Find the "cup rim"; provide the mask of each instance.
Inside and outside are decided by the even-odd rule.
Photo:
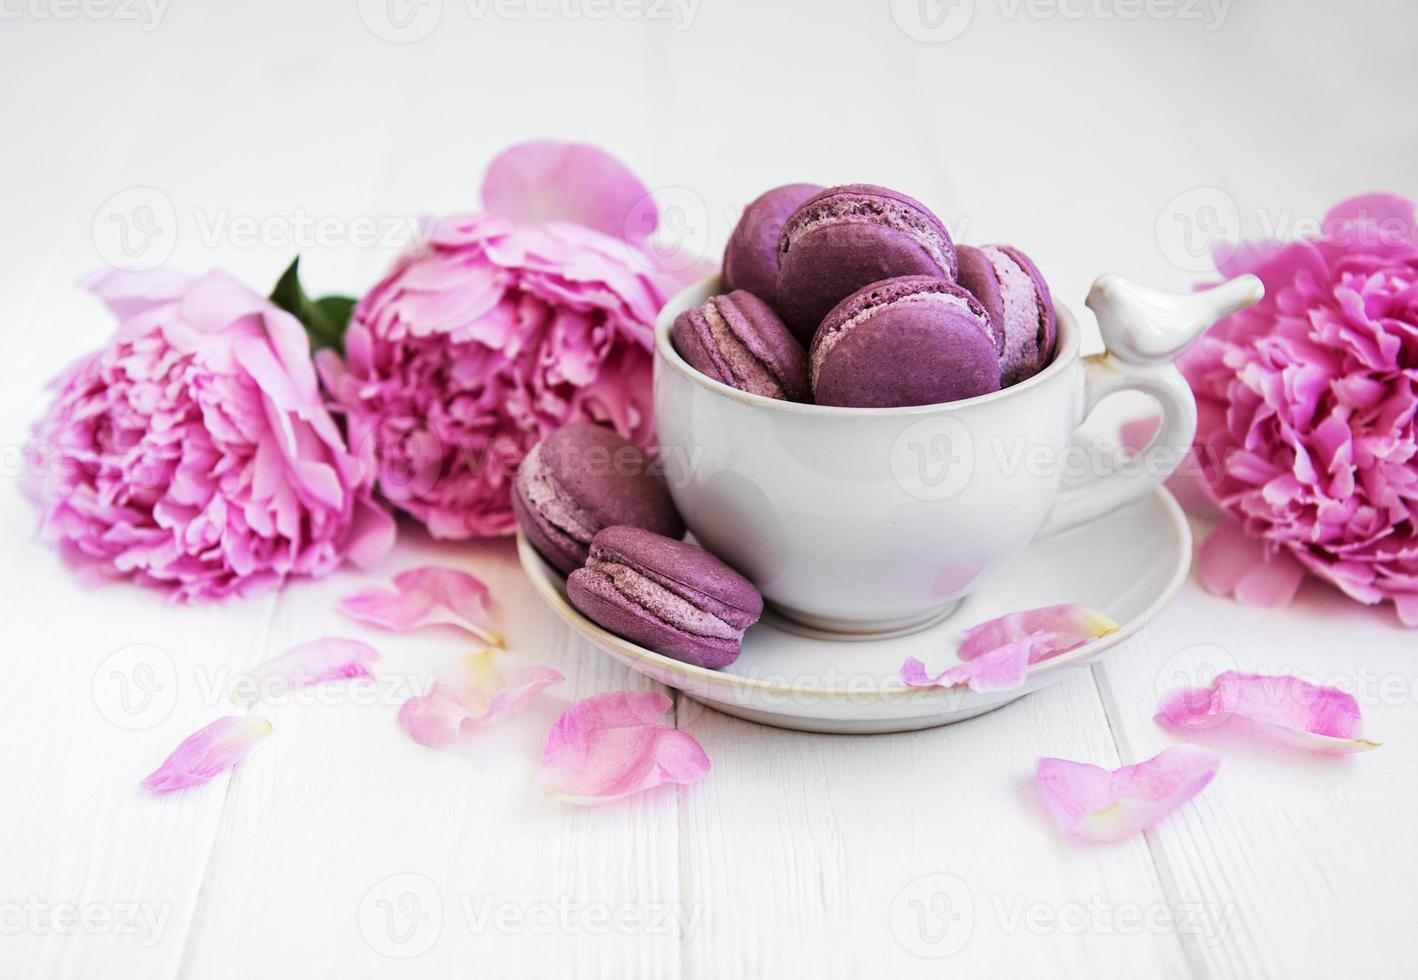
[[[674,346],[671,333],[675,318],[693,305],[688,298],[691,293],[712,296],[722,293],[722,277],[716,273],[687,286],[670,298],[657,316],[654,341],[657,358],[694,382],[714,393],[761,409],[795,415],[827,417],[832,419],[906,417],[967,409],[1000,401],[1046,383],[1064,371],[1079,355],[1080,339],[1077,321],[1065,305],[1054,303],[1058,328],[1056,354],[1048,365],[1030,378],[994,392],[954,401],[924,405],[889,407],[862,407],[821,405],[771,398],[744,391],[718,381],[697,370],[681,357]]]

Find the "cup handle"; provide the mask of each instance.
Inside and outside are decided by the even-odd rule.
[[[1107,351],[1083,359],[1084,378],[1082,418],[1086,419],[1104,398],[1120,391],[1139,391],[1156,399],[1162,408],[1161,426],[1145,452],[1171,461],[1167,468],[1142,467],[1130,472],[1116,472],[1100,476],[1060,492],[1037,537],[1044,537],[1088,522],[1146,494],[1173,473],[1190,451],[1196,425],[1196,405],[1190,387],[1173,362],[1216,320],[1257,303],[1264,293],[1263,284],[1255,275],[1241,276],[1204,291],[1187,294],[1173,294],[1142,287],[1113,274],[1097,278],[1085,303],[1096,316]]]

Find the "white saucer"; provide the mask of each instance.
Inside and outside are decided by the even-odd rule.
[[[878,733],[923,729],[972,718],[1056,682],[1128,639],[1163,608],[1184,581],[1191,561],[1191,535],[1180,507],[1166,490],[1158,491],[1095,522],[1035,543],[941,621],[909,634],[863,640],[830,639],[768,612],[747,634],[739,661],[719,672],[677,662],[609,633],[582,615],[566,599],[564,577],[542,559],[522,534],[517,535],[520,560],[538,592],[561,618],[601,649],[640,672],[728,714],[778,727],[826,733]],[[901,684],[898,671],[906,657],[917,657],[932,674],[951,665],[962,629],[1002,614],[1064,602],[1080,602],[1106,613],[1122,625],[1122,630],[1031,669],[1023,688],[980,695],[965,688],[912,690]]]

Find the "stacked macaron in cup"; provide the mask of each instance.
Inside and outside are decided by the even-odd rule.
[[[887,188],[860,183],[824,189],[795,183],[766,192],[747,207],[725,253],[723,279],[729,292],[679,316],[672,331],[676,349],[692,367],[722,383],[766,397],[853,408],[885,408],[943,403],[986,394],[1021,382],[1044,368],[1053,357],[1058,328],[1048,286],[1031,259],[1008,245],[956,246],[944,224],[921,201]],[[726,313],[753,309],[753,317]]]
[[[1024,381],[1046,367],[1054,355],[1057,327],[1048,286],[1031,259],[1008,245],[956,246],[943,223],[918,200],[886,188],[862,183],[831,188],[794,183],[768,191],[747,207],[725,251],[723,266],[724,293],[678,315],[671,331],[675,348],[688,365],[713,380],[764,398],[852,408],[886,408],[937,404],[984,395]],[[763,614],[763,597],[748,579],[702,548],[682,540],[686,529],[658,468],[644,453],[609,429],[585,422],[570,424],[545,438],[526,456],[517,473],[512,500],[520,528],[539,553],[568,577],[567,597],[583,614],[608,631],[676,660],[713,670],[737,660],[744,634]]]

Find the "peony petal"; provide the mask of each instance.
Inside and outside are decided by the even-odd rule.
[[[453,625],[466,630],[492,646],[503,647],[503,639],[494,631],[490,608],[490,595],[486,585],[473,575],[458,569],[440,566],[425,566],[402,572],[393,579],[394,591],[377,588],[369,588],[340,600],[340,610],[360,622],[402,632],[406,632],[432,625]]]
[[[284,653],[258,664],[233,692],[232,700],[239,704],[250,704],[262,698],[281,695],[292,690],[329,681],[357,678],[373,678],[371,666],[381,658],[372,646],[359,640],[337,637],[325,637],[293,647]]]
[[[395,519],[385,508],[370,500],[356,499],[348,533],[343,543],[350,562],[360,568],[372,568],[391,551],[397,536],[397,525]]]
[[[1305,570],[1287,551],[1267,556],[1264,543],[1245,534],[1240,522],[1228,520],[1217,527],[1202,545],[1198,557],[1198,570],[1203,585],[1213,593],[1233,596],[1243,604],[1274,608],[1290,605],[1304,578]]]
[[[1247,674],[1229,670],[1219,675],[1209,688],[1185,688],[1171,691],[1161,699],[1156,717],[1157,722],[1188,731],[1218,726],[1237,716],[1266,726],[1267,730],[1291,745],[1321,751],[1348,753],[1375,749],[1381,744],[1361,738],[1363,723],[1359,705],[1352,695],[1337,689],[1315,685],[1294,676]]]
[[[399,710],[398,722],[417,743],[436,748],[450,744],[471,727],[484,727],[497,723],[544,689],[565,679],[559,671],[545,666],[509,667],[502,662],[508,655],[501,650],[487,649],[462,658],[456,669],[439,678],[428,693],[408,699]]]
[[[1385,193],[1371,193],[1350,198],[1334,206],[1326,215],[1323,227],[1326,235],[1348,237],[1352,244],[1398,243],[1415,241],[1415,204],[1402,196]],[[1376,236],[1370,240],[1354,235],[1353,226],[1370,226]]]
[[[176,302],[194,280],[189,275],[160,268],[146,271],[133,271],[114,269],[95,272],[85,278],[83,285],[98,298],[121,320],[126,320],[153,308]]]
[[[711,764],[697,741],[686,733],[659,723],[658,719],[672,707],[673,701],[661,692],[621,692],[586,698],[571,705],[556,722],[549,735],[542,759],[541,781],[558,798],[577,804],[593,804],[616,799],[669,783],[689,785],[705,777]]]
[[[569,222],[639,244],[655,231],[658,224],[657,209],[645,185],[616,158],[592,145],[547,141],[532,141],[516,145],[500,153],[487,168],[481,192],[484,206],[490,214],[526,225],[555,221]]]
[[[1064,832],[1086,840],[1102,842],[1118,841],[1148,828],[1192,798],[1210,782],[1219,767],[1219,758],[1213,753],[1190,746],[1168,748],[1150,760],[1111,771],[1092,765],[1055,758],[1039,759],[1036,771],[1043,798],[1055,821]]]
[[[190,735],[171,753],[158,769],[144,779],[140,785],[155,792],[165,792],[206,782],[220,772],[236,765],[258,741],[272,733],[271,723],[265,719],[245,716],[223,717]]]
[[[1070,603],[1038,608],[1009,614],[987,621],[967,630],[958,654],[961,661],[967,661],[1021,640],[1033,639],[1030,663],[1037,663],[1119,630],[1119,624],[1104,614],[1079,604]]]
[[[949,688],[963,685],[978,693],[1009,690],[1022,686],[1036,649],[1052,642],[1052,633],[1038,632],[978,655],[933,677],[927,676],[922,662],[910,657],[903,663],[900,674],[903,684],[915,688],[936,687]]]

